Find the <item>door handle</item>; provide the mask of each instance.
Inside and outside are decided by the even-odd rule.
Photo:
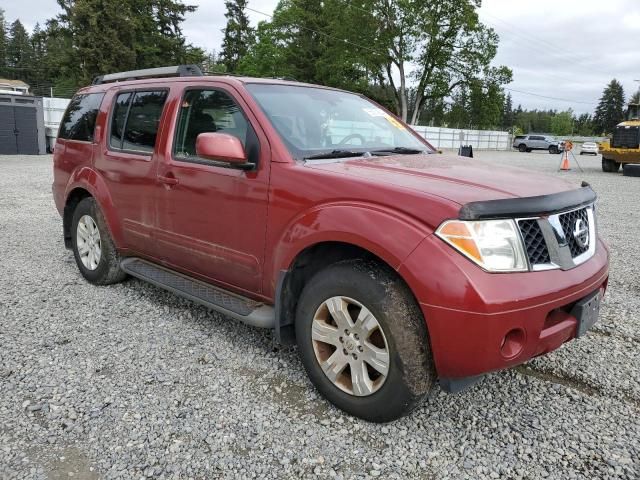
[[[179,183],[179,180],[173,176],[159,176],[157,177],[160,182],[171,186],[175,185]]]

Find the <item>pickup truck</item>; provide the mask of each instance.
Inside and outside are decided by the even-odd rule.
[[[71,249],[82,277],[96,285],[109,285],[133,276],[251,325],[271,329],[281,343],[296,343],[304,366],[313,384],[327,399],[346,412],[374,422],[386,422],[410,413],[436,385],[453,393],[477,381],[483,374],[517,365],[584,334],[595,323],[608,280],[608,249],[596,233],[596,194],[590,187],[522,170],[490,167],[472,159],[441,154],[389,111],[362,96],[342,90],[284,80],[202,75],[196,66],[181,66],[103,75],[77,93],[64,115],[55,148],[53,191],[66,247]]]

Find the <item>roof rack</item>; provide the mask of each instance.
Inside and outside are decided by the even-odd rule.
[[[178,77],[203,76],[201,69],[196,65],[180,65],[173,66],[145,69],[123,72],[108,74],[95,77],[91,85],[97,85],[114,82],[139,79],[150,78]]]

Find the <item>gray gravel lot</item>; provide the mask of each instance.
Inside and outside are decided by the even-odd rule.
[[[62,242],[61,223],[51,197],[51,157],[0,157],[0,250],[3,254],[0,282],[0,479],[230,478],[508,478],[640,478],[640,291],[638,241],[640,234],[640,179],[600,172],[600,158],[578,157],[585,170],[559,174],[575,182],[589,181],[600,195],[598,210],[600,230],[612,249],[612,273],[600,323],[585,337],[515,370],[492,374],[463,394],[449,395],[437,390],[430,400],[409,417],[385,426],[371,424],[346,416],[319,397],[307,379],[294,347],[279,348],[270,332],[255,330],[133,279],[119,285],[100,288],[85,283]],[[546,153],[476,152],[476,157],[492,162],[496,170],[509,164],[554,173],[560,158]]]

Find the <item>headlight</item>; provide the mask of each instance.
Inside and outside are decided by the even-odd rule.
[[[484,269],[491,272],[503,272],[528,271],[528,266],[519,232],[514,220],[461,221],[457,220],[451,220],[443,223],[436,231],[436,235]]]

